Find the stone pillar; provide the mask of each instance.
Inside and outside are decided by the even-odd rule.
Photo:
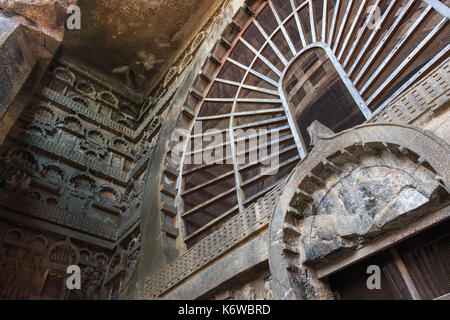
[[[0,144],[2,144],[7,134],[20,115],[39,83],[52,58],[62,41],[64,34],[64,29],[67,13],[67,7],[76,2],[76,0],[44,0],[40,1],[28,0],[0,0],[0,48]]]
[[[141,223],[141,253],[136,275],[128,286],[129,290],[121,293],[121,297],[128,298],[152,299],[145,291],[145,283],[154,275],[160,271],[169,263],[179,256],[179,251],[175,248],[169,246],[166,240],[161,212],[162,204],[160,200],[161,184],[161,177],[167,165],[166,159],[171,141],[172,132],[177,128],[184,102],[198,74],[209,54],[225,29],[231,22],[234,15],[243,4],[244,0],[232,0],[221,14],[210,32],[202,44],[195,57],[188,67],[185,75],[172,100],[169,111],[164,120],[146,175],[145,195],[141,209],[142,214]]]

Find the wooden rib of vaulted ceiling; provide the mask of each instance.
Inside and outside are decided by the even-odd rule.
[[[215,61],[220,61],[220,67],[210,76],[211,81],[199,102],[194,105],[196,116],[192,123],[191,139],[184,152],[185,160],[199,152],[206,151],[214,139],[195,147],[195,138],[208,137],[207,129],[217,128],[222,136],[225,164],[184,164],[180,169],[181,218],[184,222],[184,239],[189,248],[222,223],[251,204],[281,182],[308,152],[308,138],[305,129],[316,119],[338,131],[346,129],[371,118],[436,63],[448,56],[450,33],[448,22],[450,1],[418,0],[272,0],[255,2],[249,20],[241,26],[239,34],[222,50],[214,49],[211,55]],[[238,144],[253,134],[248,130],[246,136],[237,136],[237,129],[261,129],[276,130],[280,137],[280,149],[270,151],[268,157],[279,156],[279,165],[272,175],[265,175],[261,162],[250,160],[248,142],[244,150]],[[194,129],[200,122],[204,130],[199,134]],[[259,145],[260,149],[272,144],[270,139],[267,144]],[[242,164],[238,161],[241,156],[247,160]]]

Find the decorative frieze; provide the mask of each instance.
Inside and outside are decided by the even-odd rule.
[[[51,141],[42,137],[17,130],[13,130],[10,135],[16,139],[23,141],[38,149],[62,158],[73,164],[84,169],[89,169],[96,172],[101,175],[111,178],[121,184],[126,184],[129,179],[127,174],[123,171],[106,164],[100,161],[90,158],[82,153],[65,147],[62,145]]]
[[[34,300],[63,299],[92,299],[105,297],[102,286],[102,282],[108,263],[111,259],[111,253],[99,248],[85,247],[83,243],[72,241],[72,239],[53,234],[43,234],[37,230],[30,229],[26,227],[3,221],[0,225],[0,261],[2,261],[2,272],[0,276],[0,299],[30,299]],[[77,264],[81,270],[81,290],[66,290],[67,266]]]
[[[450,98],[450,58],[439,65],[422,80],[403,93],[380,112],[372,118],[369,122],[395,122],[412,123],[429,111],[433,112],[449,104]]]
[[[135,131],[120,124],[99,113],[95,112],[76,102],[71,99],[64,96],[48,88],[44,88],[41,92],[42,97],[58,104],[74,112],[85,116],[90,120],[95,122],[99,125],[119,134],[127,137],[131,140],[135,139],[136,134]]]
[[[102,221],[86,217],[78,213],[70,212],[59,207],[48,205],[39,201],[33,200],[15,193],[3,190],[0,193],[0,203],[6,208],[39,218],[72,228],[83,232],[114,241],[117,239],[117,230],[114,226],[102,222]]]
[[[251,236],[267,227],[276,201],[281,193],[284,183],[281,183],[264,197],[259,200],[244,211],[232,218],[221,226],[218,230],[207,237],[185,253],[166,266],[159,272],[145,281],[143,289],[140,293],[142,298],[147,299],[158,298],[171,288],[186,279],[205,266],[240,244]]]
[[[41,92],[41,96],[46,99],[56,103],[66,109],[84,116],[98,125],[103,128],[106,128],[120,135],[122,135],[131,141],[136,141],[141,135],[144,130],[148,127],[147,131],[154,135],[161,126],[162,122],[161,116],[149,117],[141,124],[137,130],[133,130],[94,111],[85,107],[85,106],[48,88],[44,88]]]

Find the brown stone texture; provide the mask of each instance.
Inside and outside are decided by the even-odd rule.
[[[71,4],[75,3],[75,0],[50,1],[37,2],[33,1],[5,1],[1,0],[0,7],[5,9],[0,15],[0,56],[2,63],[0,67],[0,89],[2,93],[0,100],[0,143],[4,139],[7,132],[17,118],[31,94],[35,89],[63,38],[66,15],[66,8]]]
[[[363,25],[367,15],[357,1],[342,1],[324,9],[322,0],[305,2],[295,15],[291,3],[299,6],[299,1],[275,0],[129,0],[0,0],[0,299],[71,299],[76,300],[125,299],[214,299],[218,300],[335,299],[326,278],[449,218],[450,156],[448,22],[431,2],[411,1],[406,9],[398,2],[383,1],[383,10],[391,11],[381,29],[375,32]],[[236,146],[226,164],[177,164],[175,154],[189,156],[190,151],[172,137],[176,129],[190,130],[200,119],[207,129],[216,128]],[[275,172],[264,172],[265,160],[241,164],[239,157],[248,153],[249,144],[241,145],[235,127],[247,129],[275,129],[282,136],[282,147],[269,159],[278,158]],[[76,3],[81,10],[81,30],[66,30],[67,7]],[[81,273],[81,290],[69,290],[66,285],[68,265],[79,265]],[[415,32],[406,34],[423,10],[428,10]],[[407,10],[391,35],[385,37],[403,10]],[[358,44],[351,48],[360,27],[366,28]],[[322,16],[328,16],[323,34]],[[408,57],[415,48],[420,48],[412,59]]]
[[[203,0],[175,1],[171,0],[157,1],[130,0],[126,1],[118,0],[79,0],[77,4],[81,10],[81,30],[67,30],[62,51],[62,58],[72,61],[99,75],[112,81],[120,86],[127,86],[130,90],[141,96],[147,94],[160,80],[189,43],[222,0]],[[97,45],[100,38],[103,45]]]
[[[338,135],[315,121],[309,130],[314,147],[309,155],[295,170],[286,184],[271,221],[269,263],[278,296],[283,299],[329,299],[331,295],[326,283],[317,279],[315,268],[333,263],[343,257],[350,256],[372,242],[413,223],[442,208],[448,208],[449,200],[448,186],[449,147],[446,142],[418,128],[391,124],[363,125]]]
[[[75,4],[78,0],[45,0],[41,1],[27,0],[16,1],[0,0],[0,7],[8,11],[14,12],[21,16],[19,19],[23,21],[22,23],[28,23],[30,28],[34,28],[50,37],[54,38],[57,41],[61,42],[64,35],[64,28],[66,20],[67,12],[68,7]]]

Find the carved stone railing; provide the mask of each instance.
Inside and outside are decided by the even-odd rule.
[[[112,166],[90,158],[84,155],[83,153],[67,148],[60,144],[51,141],[45,138],[24,132],[17,129],[15,129],[11,132],[11,136],[27,143],[38,149],[48,152],[63,158],[68,161],[84,168],[88,168],[101,174],[101,175],[109,177],[122,184],[126,184],[129,180],[128,175],[123,171]]]
[[[141,298],[148,299],[158,298],[170,289],[192,275],[199,270],[235,247],[240,243],[263,229],[267,227],[276,201],[281,193],[284,182],[284,180],[268,194],[253,204],[243,212],[235,216],[225,223],[216,231],[204,239],[178,258],[173,261],[156,274],[146,280],[143,287],[140,292]]]
[[[120,134],[122,134],[131,139],[135,139],[135,131],[120,124],[114,121],[109,118],[91,110],[82,105],[77,103],[66,97],[48,88],[44,88],[41,92],[41,96],[73,111],[74,112],[81,114],[87,117],[94,122]]]
[[[149,126],[149,131],[153,132],[161,126],[162,121],[159,116],[149,117],[144,120],[139,126],[137,130],[133,130],[118,123],[105,116],[94,111],[48,88],[44,88],[41,92],[41,96],[60,105],[64,108],[85,116],[97,124],[126,137],[129,140],[135,142],[141,135],[146,127]]]
[[[170,263],[157,273],[146,280],[140,292],[141,298],[148,299],[158,298],[172,288],[186,279],[205,266],[221,256],[244,240],[252,234],[267,226],[274,204],[280,193],[284,183],[281,183],[277,188],[240,214],[236,216],[220,227],[220,229],[204,239],[184,254]],[[403,93],[372,118],[369,122],[395,122],[412,123],[427,112],[436,110],[448,104],[450,99],[450,58],[438,66],[423,79]]]
[[[369,122],[393,122],[412,123],[427,112],[436,110],[449,103],[450,97],[450,59],[447,59],[430,72],[426,77],[410,88],[406,90],[398,97],[390,103],[380,112],[372,118]]]
[[[56,206],[49,205],[11,192],[2,190],[0,193],[0,205],[12,210],[41,219],[72,228],[95,236],[114,241],[117,239],[117,229],[114,225],[106,224],[101,221],[80,215],[80,214],[68,211]]]

